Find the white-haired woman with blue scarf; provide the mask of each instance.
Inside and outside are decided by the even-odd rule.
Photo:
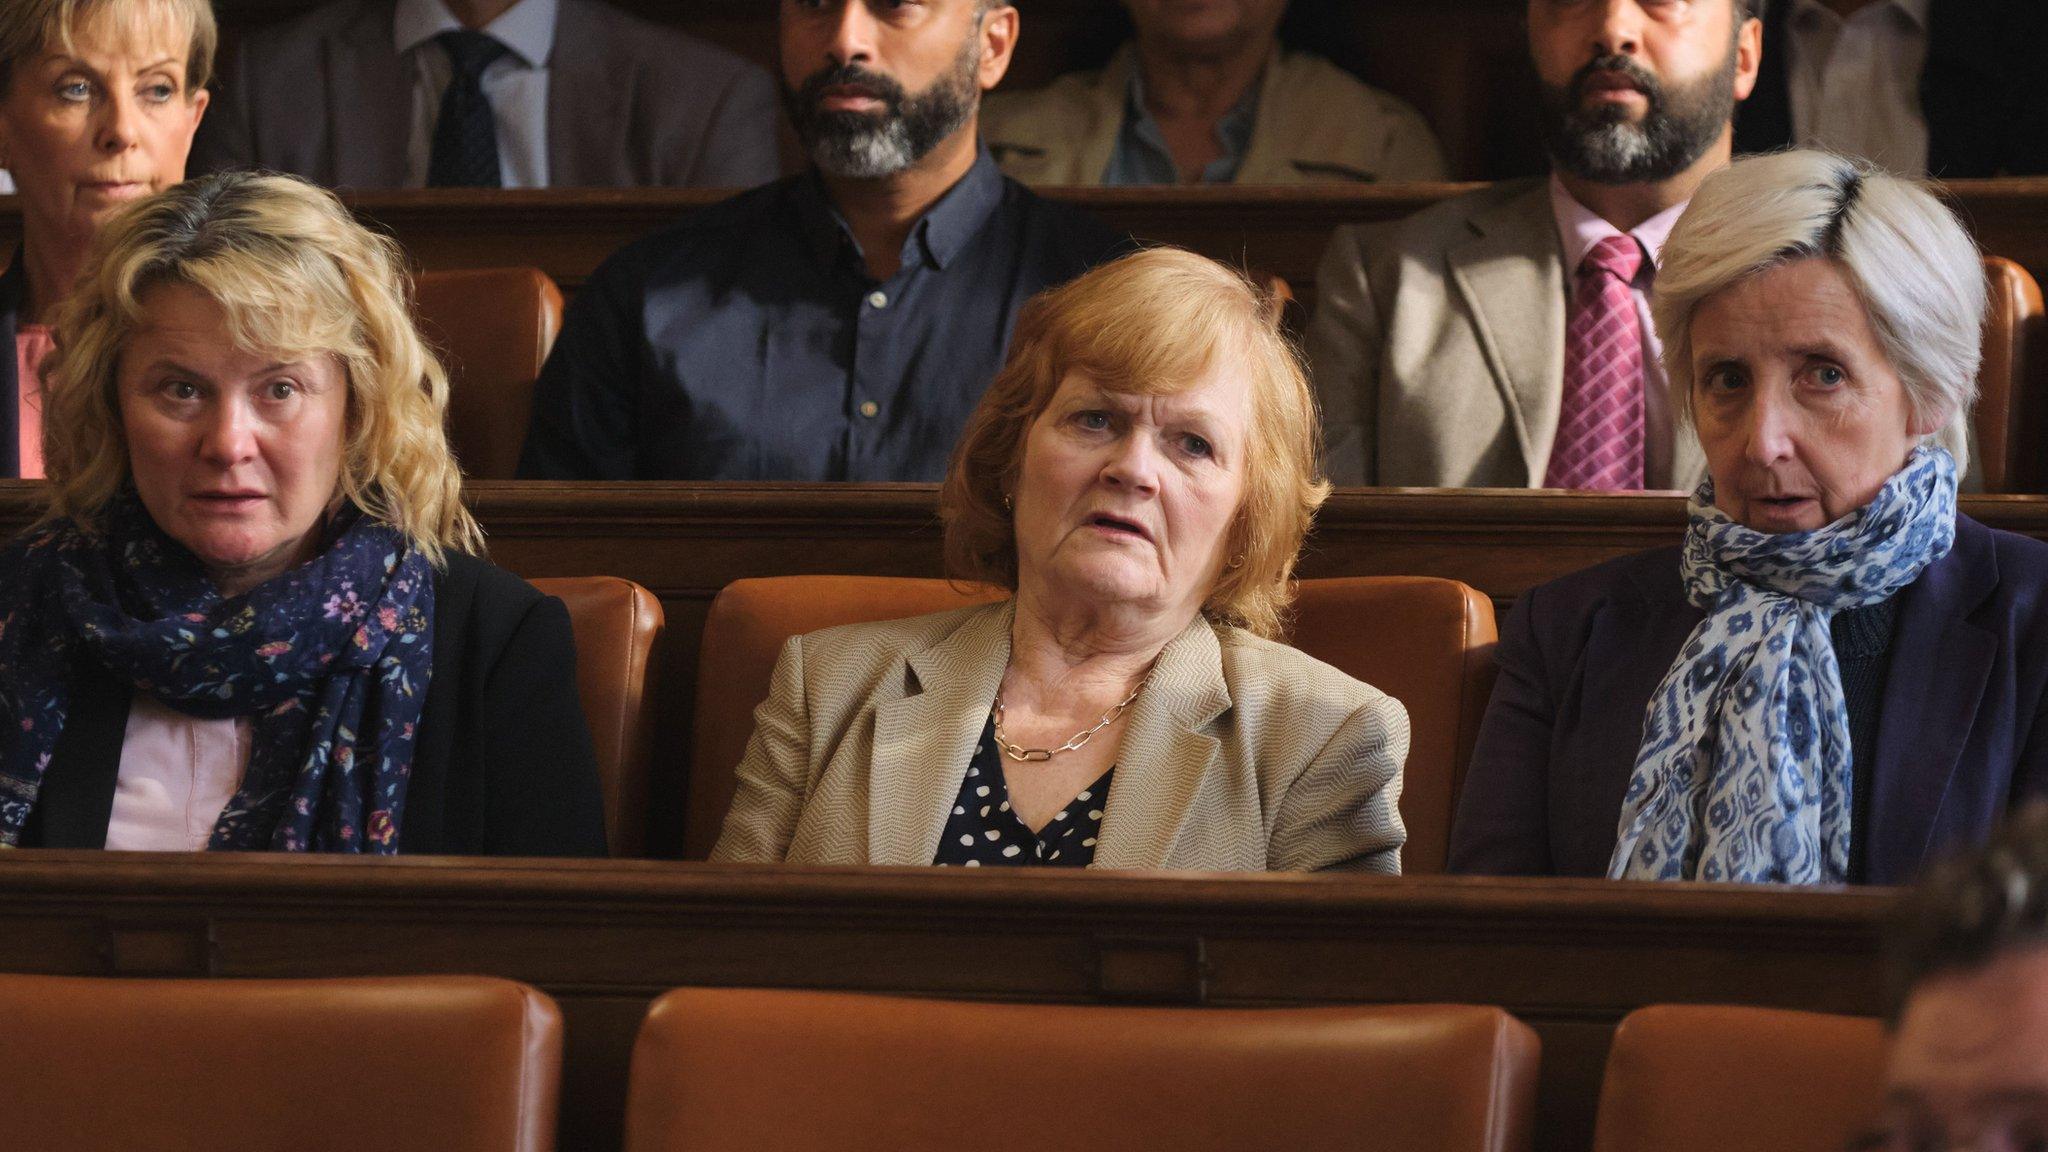
[[[1699,435],[1710,476],[1692,496],[1684,545],[1619,559],[1531,590],[1508,617],[1498,651],[1499,675],[1461,798],[1449,861],[1453,871],[1797,884],[1904,883],[1931,857],[1983,840],[2009,806],[2048,787],[2048,545],[1987,527],[1957,512],[1986,297],[1980,255],[1956,218],[1923,187],[1825,152],[1797,151],[1743,159],[1704,183],[1664,247],[1653,307],[1675,405]]]

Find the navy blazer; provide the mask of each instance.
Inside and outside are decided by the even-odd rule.
[[[1929,6],[1928,49],[1919,84],[1921,109],[1929,131],[1928,172],[1943,179],[2048,173],[2048,90],[2038,82],[2041,61],[2048,52],[2048,4],[2040,0],[1941,0]],[[1770,0],[1764,11],[1764,53],[1754,92],[1737,109],[1734,150],[1744,154],[1785,148],[1793,136],[1788,70],[1791,0]]]
[[[1499,674],[1462,790],[1450,846],[1450,872],[1604,877],[1615,846],[1623,795],[1632,774],[1649,700],[1704,613],[1685,599],[1676,547],[1621,558],[1532,589],[1510,611],[1496,653]],[[1868,827],[1855,829],[1871,884],[1908,883],[1930,858],[1981,842],[2010,805],[2048,789],[2048,545],[1958,516],[1954,548],[1902,593],[1881,706]]]
[[[475,557],[453,553],[435,579],[434,662],[419,726],[399,845],[405,854],[603,856],[606,850],[602,799],[594,753],[576,688],[574,643],[566,608],[514,575]],[[22,847],[97,848],[105,846],[131,697],[127,685],[102,674],[79,689],[24,833]]]
[[[20,474],[19,443],[19,404],[18,357],[15,351],[18,315],[26,303],[26,276],[22,254],[18,248],[5,271],[0,273],[0,347],[5,347],[5,354],[0,356],[0,478],[18,478]]]

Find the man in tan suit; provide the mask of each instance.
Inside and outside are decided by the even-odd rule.
[[[1196,5],[1180,0],[1123,0],[1137,33],[1101,71],[1069,74],[1040,90],[992,93],[984,105],[983,137],[1008,176],[1031,185],[1271,184],[1426,181],[1445,179],[1445,164],[1434,135],[1416,110],[1389,93],[1369,87],[1326,59],[1279,47],[1278,30],[1288,0],[1220,0]]]
[[[1339,484],[1440,487],[1541,487],[1545,481],[1565,395],[1568,300],[1588,254],[1607,237],[1631,237],[1644,257],[1628,286],[1640,332],[1644,487],[1691,488],[1705,473],[1694,439],[1675,434],[1646,305],[1657,251],[1699,182],[1730,159],[1732,109],[1752,88],[1761,60],[1761,31],[1747,1],[1528,0],[1529,45],[1542,87],[1551,177],[1503,183],[1451,200],[1395,224],[1341,228],[1325,254],[1318,277],[1319,304],[1307,340],[1326,425],[1329,476]]]

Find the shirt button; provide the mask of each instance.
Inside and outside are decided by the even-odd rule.
[[[886,308],[889,302],[889,297],[883,292],[878,290],[871,293],[867,298],[868,305],[876,309]]]
[[[873,418],[877,416],[879,412],[879,406],[876,402],[869,400],[861,403],[858,410],[863,417],[869,418]]]

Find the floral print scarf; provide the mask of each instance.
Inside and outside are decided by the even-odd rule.
[[[208,719],[252,717],[250,760],[241,787],[222,811],[209,842],[210,849],[395,853],[398,849],[416,732],[432,667],[433,573],[427,560],[402,534],[347,504],[332,517],[316,558],[234,598],[222,598],[193,554],[159,530],[131,490],[115,498],[103,533],[89,533],[66,519],[42,526],[0,552],[0,848],[17,845],[54,754],[81,672],[95,665],[181,713]]]
[[[1806,884],[1845,882],[1850,862],[1853,758],[1846,706],[1829,628],[1834,613],[1883,601],[1909,585],[1952,548],[1957,510],[1956,462],[1943,448],[1922,446],[1865,507],[1813,531],[1766,535],[1735,523],[1714,507],[1711,479],[1693,495],[1681,566],[1689,600],[1707,613],[1650,699],[1637,763],[1625,794],[1609,878]]]

